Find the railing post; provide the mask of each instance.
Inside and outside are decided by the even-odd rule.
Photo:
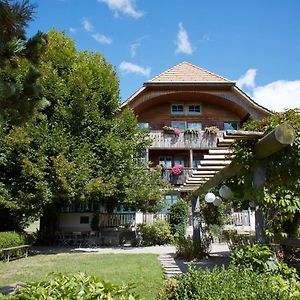
[[[192,168],[193,168],[193,151],[191,148],[189,151],[189,167]]]

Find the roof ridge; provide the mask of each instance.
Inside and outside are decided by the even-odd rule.
[[[184,75],[185,66],[193,69],[196,71],[194,71],[190,69],[190,74],[197,77],[197,76],[201,78],[201,72],[205,79],[205,76],[209,77],[210,75],[210,80],[206,81],[209,82],[221,82],[234,83],[233,81],[229,80],[226,78],[207,70],[195,65],[185,61],[183,61],[171,67],[154,77],[144,84],[150,83],[163,82],[164,82],[163,78],[175,76],[177,72],[171,73],[181,67],[179,75],[182,71]],[[206,79],[202,80],[200,78],[199,82],[204,81],[205,83]]]

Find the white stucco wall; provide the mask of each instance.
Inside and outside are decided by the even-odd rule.
[[[69,231],[89,231],[91,230],[90,225],[93,215],[92,213],[61,213],[59,219],[59,226],[60,230]],[[89,223],[87,224],[80,224],[80,217],[82,217],[83,216],[88,216],[89,218]]]

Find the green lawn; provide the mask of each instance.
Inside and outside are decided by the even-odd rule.
[[[85,272],[88,274],[92,274],[116,284],[127,283],[125,284],[133,283],[136,287],[135,292],[145,299],[155,299],[163,285],[164,280],[162,268],[157,255],[151,254],[60,254],[54,255],[38,255],[13,261],[8,263],[0,262],[0,286],[18,281],[29,281],[42,280],[49,272]]]

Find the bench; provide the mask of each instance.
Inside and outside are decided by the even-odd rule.
[[[24,252],[24,257],[26,257],[28,256],[29,248],[32,246],[30,245],[22,245],[13,247],[5,248],[0,249],[0,254],[2,254],[3,252],[6,261],[9,262],[11,258],[11,256],[15,253],[20,250],[23,252]]]

